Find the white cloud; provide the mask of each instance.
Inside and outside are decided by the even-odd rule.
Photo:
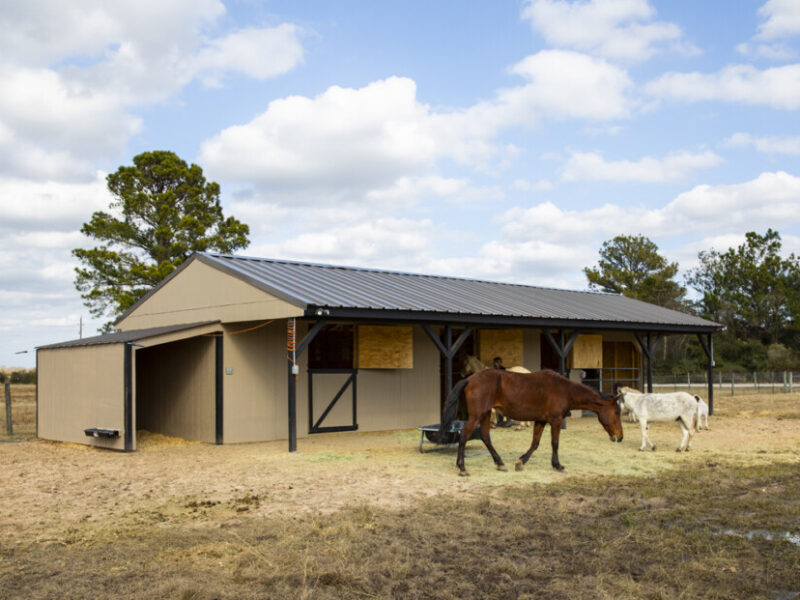
[[[531,181],[524,179],[516,179],[512,185],[514,189],[522,191],[548,191],[554,189],[555,185],[547,179],[542,179],[535,181]]]
[[[711,74],[670,72],[647,84],[645,89],[648,94],[662,99],[693,102],[698,101],[711,101],[734,102],[790,110],[800,109],[800,64],[794,64],[760,70],[750,65],[733,65]]]
[[[421,177],[401,177],[390,186],[386,188],[370,190],[366,195],[367,201],[374,201],[396,209],[400,208],[417,206],[422,199],[438,198],[461,204],[484,201],[498,201],[503,199],[504,195],[498,187],[474,187],[467,178],[447,178],[436,175],[430,175]]]
[[[738,132],[726,140],[723,144],[729,147],[742,147],[753,146],[758,152],[773,154],[800,155],[800,136],[790,136],[782,137],[776,136],[756,137],[746,133]]]
[[[587,283],[577,266],[594,264],[602,242],[620,234],[636,235],[641,234],[670,246],[669,252],[661,248],[670,260],[678,260],[684,271],[695,265],[697,252],[711,248],[726,249],[741,242],[743,231],[764,231],[768,228],[789,228],[800,224],[800,178],[783,172],[765,173],[750,181],[729,185],[701,185],[681,194],[663,207],[629,206],[610,204],[584,210],[565,210],[548,201],[526,208],[518,207],[510,209],[499,217],[503,230],[498,238],[482,245],[479,259],[472,261],[491,275],[499,279],[577,289],[584,288]],[[796,238],[788,236],[787,253]]]
[[[262,80],[288,72],[301,62],[303,55],[303,48],[298,39],[298,27],[288,24],[283,24],[274,28],[249,28],[234,32],[220,39],[212,40],[208,47],[199,52],[195,60],[195,67],[202,76],[206,85],[219,85],[219,77],[226,72],[239,72],[255,79]]]
[[[294,25],[243,29],[215,37],[211,34],[226,9],[219,0],[144,0],[134,3],[81,0],[72,3],[55,0],[13,0],[4,4],[0,20],[0,139],[12,139],[20,154],[0,161],[0,170],[42,179],[65,176],[86,177],[86,160],[120,154],[129,138],[141,129],[141,120],[130,112],[137,107],[168,98],[195,79],[219,83],[227,73],[240,73],[259,80],[289,71],[303,59],[300,32]]]
[[[694,170],[710,168],[719,165],[723,159],[711,151],[693,153],[685,151],[671,154],[663,158],[644,157],[636,161],[623,160],[617,161],[606,161],[601,154],[573,152],[563,167],[562,178],[566,180],[581,180],[659,183],[685,180]]]
[[[761,16],[766,18],[765,22],[759,25],[759,31],[755,39],[764,40],[773,40],[800,34],[800,4],[795,0],[768,0],[758,11]]]
[[[41,182],[18,179],[0,178],[0,214],[4,215],[0,230],[5,226],[24,231],[30,229],[46,229],[56,224],[60,230],[77,230],[83,222],[89,219],[94,211],[107,209],[112,199],[106,187],[105,173],[97,173],[93,181],[86,183],[66,183],[53,181]]]
[[[603,121],[628,118],[633,107],[629,94],[633,85],[626,71],[602,59],[575,52],[558,50],[547,50],[527,57],[512,67],[511,71],[529,80],[528,85],[501,91],[497,103],[505,107],[516,123],[524,123],[526,114],[532,114],[533,118],[539,117],[584,119],[590,121]]]
[[[753,41],[739,44],[735,48],[740,54],[770,60],[788,60],[796,57],[796,52],[783,40],[800,33],[800,4],[795,0],[768,0],[758,11],[759,15],[766,19],[759,27],[758,33],[753,37]]]
[[[280,255],[286,255],[303,259],[329,261],[334,263],[361,266],[373,266],[379,268],[394,268],[398,266],[405,268],[421,261],[431,245],[435,231],[433,224],[430,220],[416,220],[405,218],[380,218],[362,222],[346,224],[335,228],[328,225],[327,230],[314,232],[304,233],[280,245]]]
[[[696,52],[693,46],[683,41],[681,28],[671,22],[653,21],[656,11],[647,0],[594,0],[571,2],[563,0],[528,0],[522,11],[523,19],[529,20],[534,30],[542,35],[551,46],[571,48],[612,59],[634,62],[646,60],[654,54],[667,48],[684,52]]]
[[[292,96],[270,102],[266,111],[247,124],[230,127],[202,144],[200,160],[215,177],[280,187],[338,187],[382,185],[407,173],[431,167],[439,151],[437,143],[425,126],[430,109],[416,101],[416,85],[411,79],[392,77],[358,89],[332,87],[315,98]]]
[[[764,230],[769,227],[788,226],[800,223],[800,178],[783,172],[767,172],[748,182],[728,185],[699,185],[677,196],[673,201],[662,207],[630,206],[611,204],[585,210],[565,210],[548,201],[528,208],[512,208],[501,216],[503,227],[502,239],[513,243],[524,244],[533,240],[566,246],[576,240],[595,239],[597,247],[604,240],[619,234],[643,234],[651,238],[692,235],[724,235],[749,230]]]
[[[770,60],[776,60],[781,61],[793,59],[797,54],[792,48],[785,44],[781,43],[766,44],[760,43],[741,43],[736,46],[736,51],[745,56],[750,56]]]
[[[399,180],[424,177],[434,169],[441,158],[483,168],[501,151],[494,142],[500,132],[511,127],[532,126],[544,119],[578,119],[601,121],[628,117],[632,108],[628,93],[632,84],[625,71],[600,59],[573,52],[545,50],[518,63],[511,70],[527,80],[523,85],[498,91],[495,98],[463,109],[436,111],[418,100],[415,81],[395,76],[356,89],[334,86],[315,97],[292,96],[272,101],[264,112],[248,123],[229,127],[203,143],[199,159],[215,179],[250,183],[284,193],[288,190],[325,190],[330,200],[342,201],[337,195],[348,192],[357,193],[396,186]]]

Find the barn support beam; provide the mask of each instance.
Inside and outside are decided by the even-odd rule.
[[[133,350],[133,344],[129,342],[124,344],[123,357],[124,412],[123,417],[124,439],[124,450],[129,452],[133,450]]]
[[[422,326],[427,335],[428,335],[444,358],[445,362],[445,397],[449,394],[453,387],[452,375],[453,365],[453,359],[459,350],[472,333],[473,329],[471,326],[467,326],[454,343],[452,340],[452,325],[447,323],[444,327],[444,343],[433,330],[429,324],[422,323]]]
[[[713,371],[715,364],[714,358],[713,339],[712,334],[708,332],[706,340],[703,334],[697,334],[698,339],[705,352],[708,359],[707,368],[708,398],[709,415],[713,415]]]
[[[574,344],[579,334],[577,330],[571,334],[567,341],[564,329],[560,328],[558,331],[558,340],[555,339],[549,330],[545,329],[543,332],[546,338],[559,357],[559,374],[566,377],[567,376],[566,359]],[[563,420],[561,429],[566,429],[566,420]],[[567,413],[568,417],[572,413]]]
[[[651,332],[646,332],[644,338],[640,332],[634,332],[634,335],[645,359],[646,369],[646,384],[648,393],[653,393],[653,383],[652,360],[663,338],[662,332],[657,334],[654,340]]]
[[[549,330],[543,330],[544,335],[559,357],[559,373],[564,376],[567,376],[566,359],[580,332],[574,331],[567,341],[564,329],[558,329],[558,340],[555,339]]]
[[[223,418],[224,413],[223,390],[224,365],[223,356],[223,332],[219,331],[214,333],[215,353],[215,441],[217,445],[223,444]]]
[[[290,318],[287,323],[287,337],[288,385],[288,438],[289,452],[295,452],[297,448],[297,402],[296,387],[299,370],[297,359],[326,323],[324,320],[317,321],[300,342],[296,344],[296,318]]]

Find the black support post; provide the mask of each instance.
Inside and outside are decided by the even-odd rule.
[[[706,334],[707,336],[707,340],[703,339],[703,334],[698,333],[697,336],[699,341],[705,352],[708,359],[707,368],[708,392],[708,399],[709,415],[713,415],[713,370],[715,365],[713,349],[713,337],[711,333]]]
[[[133,348],[131,343],[125,343],[124,346],[124,414],[124,451],[133,451],[133,365]]]
[[[556,352],[559,358],[559,373],[564,376],[567,376],[566,363],[566,358],[571,350],[579,334],[578,331],[574,331],[568,340],[567,340],[563,329],[558,329],[558,340],[555,339],[549,330],[543,330],[544,335],[552,347]]]
[[[474,329],[470,326],[466,327],[459,337],[453,343],[452,338],[452,325],[447,323],[444,327],[445,339],[443,344],[430,325],[426,324],[421,324],[424,330],[436,346],[444,358],[445,362],[445,396],[449,394],[453,387],[452,376],[453,359],[461,347],[471,334]]]
[[[573,332],[567,342],[564,329],[558,329],[558,340],[555,339],[549,330],[543,330],[544,335],[552,347],[558,355],[559,359],[559,373],[563,376],[567,377],[566,358],[571,350],[574,343],[579,335],[578,331]],[[566,420],[563,420],[561,428],[566,430]],[[570,416],[571,412],[566,415]]]
[[[223,390],[224,379],[223,342],[223,336],[222,332],[216,332],[215,341],[215,442],[219,445],[223,444],[223,418],[224,413]]]
[[[653,393],[653,387],[652,359],[660,344],[663,338],[663,334],[659,332],[653,340],[651,332],[646,332],[644,339],[639,332],[633,332],[641,350],[646,363],[646,384],[648,393]]]
[[[287,355],[288,377],[288,438],[289,452],[295,452],[297,449],[297,434],[296,379],[297,373],[293,372],[296,365],[296,358],[300,356],[305,349],[325,324],[325,321],[320,320],[313,326],[300,342],[295,345],[291,334],[288,335],[289,339],[289,354]],[[289,328],[294,320],[295,319],[289,319]]]

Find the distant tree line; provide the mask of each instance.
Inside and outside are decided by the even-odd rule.
[[[779,232],[769,229],[764,235],[749,231],[740,246],[722,251],[711,249],[698,253],[699,264],[686,275],[682,283],[677,280],[679,266],[660,256],[657,245],[644,236],[619,236],[603,243],[597,267],[583,269],[591,289],[623,295],[700,316],[724,325],[726,330],[714,336],[716,366],[722,369],[747,371],[800,369],[800,259],[793,254],[786,258],[781,255],[782,244]],[[654,366],[661,374],[704,370],[707,358],[694,336],[673,336],[665,339]],[[697,292],[695,297],[687,299],[687,287]]]
[[[3,384],[7,382],[14,384],[31,384],[36,383],[36,369],[29,369],[27,370],[17,370],[10,373],[0,371],[0,384]]]

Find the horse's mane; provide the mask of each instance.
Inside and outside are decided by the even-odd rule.
[[[599,406],[604,406],[608,404],[609,400],[613,399],[613,396],[609,396],[583,383],[574,381],[564,376],[557,372],[550,369],[542,369],[539,373],[568,384],[584,393],[589,403]]]

